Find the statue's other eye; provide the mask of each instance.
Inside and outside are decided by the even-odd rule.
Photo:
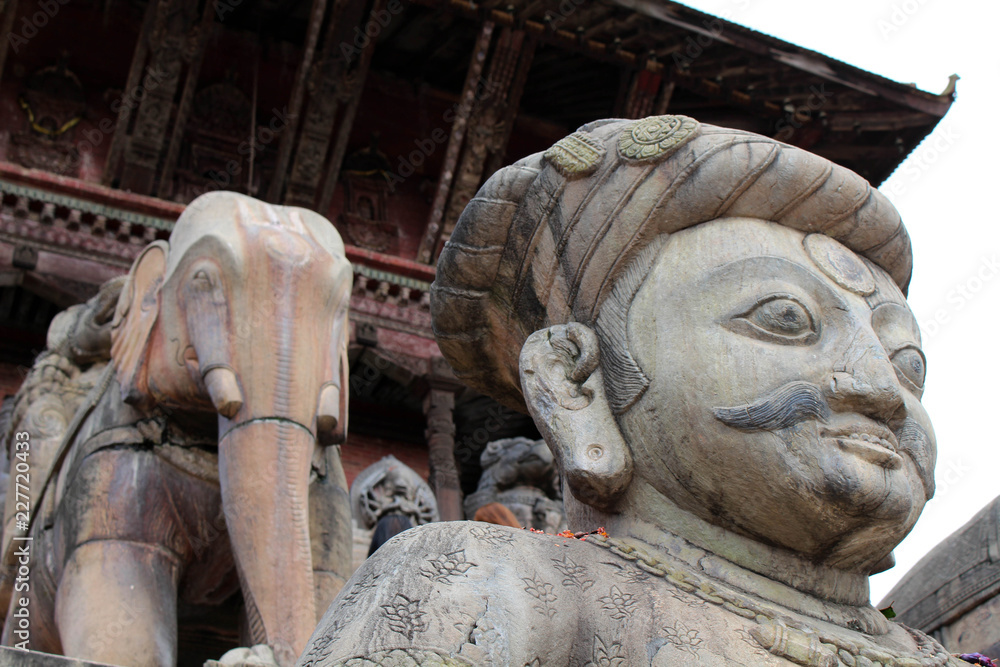
[[[926,367],[926,363],[922,354],[919,350],[913,347],[906,347],[897,351],[892,355],[891,359],[901,380],[905,384],[909,383],[919,392],[923,388],[925,379]]]
[[[808,309],[800,301],[788,296],[773,296],[756,304],[749,310],[731,319],[727,326],[739,333],[763,340],[787,344],[808,344],[816,340],[818,327]]]

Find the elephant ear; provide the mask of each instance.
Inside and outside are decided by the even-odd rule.
[[[118,301],[112,326],[112,346],[111,355],[115,365],[124,401],[133,404],[141,403],[148,394],[146,371],[146,351],[149,345],[152,330],[158,316],[160,307],[160,288],[163,281],[169,247],[167,242],[158,239],[146,247],[133,264]]]

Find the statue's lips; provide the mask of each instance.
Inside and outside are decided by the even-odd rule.
[[[887,427],[871,422],[855,422],[842,425],[821,427],[820,432],[820,438],[832,441],[843,450],[852,452],[864,459],[886,468],[893,469],[899,468],[903,460],[897,452],[898,444],[897,438]]]

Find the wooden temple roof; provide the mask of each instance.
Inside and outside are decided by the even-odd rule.
[[[285,109],[292,124],[258,146],[257,170],[251,162],[245,190],[275,203],[309,206],[335,220],[353,250],[360,297],[369,292],[379,304],[400,294],[401,315],[377,321],[431,340],[424,301],[435,258],[465,203],[496,168],[545,147],[585,122],[608,117],[636,118],[659,113],[687,114],[704,122],[757,132],[821,154],[880,185],[939,122],[954,100],[954,78],[940,95],[889,80],[809,50],[667,0],[161,0],[135,0],[110,9],[108,3],[70,3],[27,48],[0,50],[0,98],[17,99],[25,93],[26,72],[51,71],[53,61],[66,57],[91,95],[90,108],[77,117],[90,124],[83,137],[97,136],[102,165],[86,174],[61,175],[8,163],[0,164],[0,326],[8,334],[32,330],[38,338],[56,306],[83,298],[110,275],[123,272],[142,244],[167,235],[177,214],[208,180],[208,168],[195,165],[202,156],[244,159],[240,141],[270,120],[250,110]],[[448,140],[428,155],[423,171],[380,205],[386,218],[377,232],[408,227],[385,248],[351,237],[342,216],[350,154],[377,134],[379,123],[395,125],[385,165],[394,164],[435,131]],[[11,114],[2,120],[25,147],[59,144],[16,127],[24,120]],[[125,115],[97,99],[125,98],[146,91],[156,101],[132,106]],[[15,28],[31,7],[0,2],[0,18]],[[18,308],[12,296],[42,296],[44,309]],[[387,99],[428,105],[424,110],[385,108]],[[417,129],[413,117],[431,112],[434,123]],[[163,83],[142,78],[156,69],[170,73]],[[441,110],[454,102],[457,115],[443,124]],[[415,92],[393,98],[382,94],[393,86]],[[483,84],[497,89],[492,99],[473,90]]]
[[[466,67],[465,59],[457,56],[472,51],[479,25],[485,21],[523,29],[539,41],[522,98],[521,112],[570,130],[593,119],[625,115],[629,81],[622,71],[648,71],[647,85],[658,76],[671,92],[660,91],[651,111],[690,115],[704,122],[758,132],[818,153],[861,174],[876,186],[885,180],[948,111],[955,95],[953,83],[941,94],[927,93],[910,84],[898,83],[812,51],[673,2],[656,0],[486,0],[477,4],[466,0],[413,0],[388,35],[381,35],[372,65],[406,77],[424,79],[444,89],[460,90]]]

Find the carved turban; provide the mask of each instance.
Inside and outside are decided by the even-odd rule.
[[[468,204],[441,255],[431,293],[433,328],[442,352],[463,382],[513,408],[525,410],[517,369],[521,345],[533,331],[574,320],[592,327],[607,296],[632,259],[656,237],[722,217],[750,217],[772,221],[805,232],[826,234],[885,270],[905,294],[911,271],[910,241],[896,209],[862,177],[821,157],[756,134],[702,124],[685,116],[660,116],[637,120],[603,120],[586,125],[542,153],[532,155],[495,173]]]

